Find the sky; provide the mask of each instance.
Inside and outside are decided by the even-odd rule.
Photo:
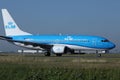
[[[119,38],[120,32],[120,0],[0,0],[0,9],[4,8],[8,9],[8,10],[16,22],[22,30],[35,34],[59,34],[59,33],[63,34],[67,34],[94,35],[105,37],[111,41],[116,44],[116,48],[111,51],[116,52],[120,52],[120,36]],[[22,49],[24,48],[17,47],[5,41],[1,41],[0,39],[0,51],[14,51],[18,49]],[[4,33],[3,22],[1,12],[0,13],[0,35],[5,35]]]

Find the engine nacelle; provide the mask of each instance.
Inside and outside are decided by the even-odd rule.
[[[66,47],[64,46],[55,45],[55,47],[54,45],[52,49],[53,53],[57,53],[55,54],[60,53],[66,53]]]

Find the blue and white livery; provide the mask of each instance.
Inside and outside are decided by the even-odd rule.
[[[88,50],[107,51],[111,49],[115,48],[115,44],[111,42],[107,39],[102,37],[96,36],[91,36],[75,35],[35,35],[22,31],[15,22],[7,10],[8,9],[2,9],[2,13],[4,25],[5,31],[6,36],[0,36],[0,39],[5,40],[14,44],[20,46],[32,49],[41,50],[45,51],[45,55],[49,57],[51,53],[57,54],[55,55],[60,56],[64,53],[71,52],[73,53],[76,50]]]

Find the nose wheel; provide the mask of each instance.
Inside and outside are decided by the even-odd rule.
[[[98,52],[98,50],[96,50],[96,55],[97,57],[101,57],[101,53]]]
[[[101,57],[101,54],[99,53],[98,52],[97,57]]]
[[[100,51],[96,50],[96,53],[97,57],[101,57],[101,54],[103,53],[106,54],[104,53],[109,53],[109,50]]]

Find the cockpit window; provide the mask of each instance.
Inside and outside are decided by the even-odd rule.
[[[105,39],[106,40],[101,40],[101,42],[109,42],[109,40]]]

